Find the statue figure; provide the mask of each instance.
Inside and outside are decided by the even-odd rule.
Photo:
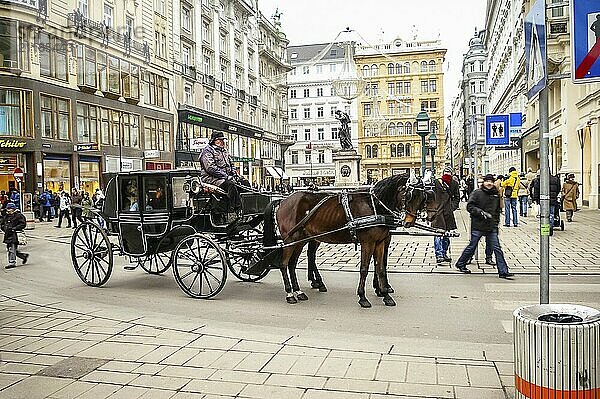
[[[284,13],[279,12],[278,8],[277,7],[272,17],[273,22],[274,26],[278,29],[281,28],[281,15]]]
[[[349,150],[353,149],[349,127],[349,123],[351,122],[349,115],[345,112],[340,111],[342,110],[337,110],[335,113],[335,118],[340,121],[341,125],[339,132],[339,137],[341,146],[343,150]]]

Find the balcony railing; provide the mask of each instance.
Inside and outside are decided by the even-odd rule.
[[[208,86],[214,88],[215,88],[215,81],[214,76],[210,75],[203,75],[203,83]]]
[[[146,62],[150,62],[150,48],[147,42],[142,43],[132,39],[127,33],[123,34],[105,25],[104,22],[92,20],[83,16],[79,10],[75,10],[67,15],[68,26],[76,29],[75,33],[81,37],[87,37],[101,40],[106,45],[112,44],[122,49],[127,53],[133,53],[138,55],[144,57]]]
[[[238,89],[236,91],[236,98],[241,101],[245,102],[246,100],[246,94],[244,90]]]

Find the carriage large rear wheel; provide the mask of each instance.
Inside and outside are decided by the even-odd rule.
[[[261,222],[258,226],[242,232],[234,239],[229,239],[226,244],[226,252],[228,256],[229,264],[229,270],[240,280],[246,282],[255,282],[261,280],[269,273],[269,269],[265,269],[258,275],[252,275],[245,273],[249,268],[261,260],[263,233],[263,223]]]
[[[178,244],[174,251],[173,258],[173,269],[175,280],[183,291],[191,297],[201,299],[207,299],[216,295],[221,291],[225,284],[227,275],[227,260],[225,255],[217,243],[208,237],[196,234],[185,238]]]
[[[100,287],[107,282],[112,272],[113,264],[113,254],[111,245],[108,236],[104,230],[96,224],[92,222],[83,222],[74,231],[71,241],[71,252],[72,262],[76,272],[81,280],[86,284],[90,286]]]

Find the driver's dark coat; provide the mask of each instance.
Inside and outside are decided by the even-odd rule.
[[[441,186],[444,191],[445,202],[440,209],[440,213],[436,216],[431,225],[432,227],[442,229],[448,231],[458,229],[454,215],[454,211],[459,207],[460,198],[459,183],[454,178],[450,181],[450,185],[446,184],[441,178],[436,182],[441,185]]]
[[[230,156],[226,149],[212,144],[205,146],[200,156],[201,170],[201,180],[206,183],[219,186],[225,182],[229,176],[235,176],[237,173]]]
[[[467,205],[467,210],[471,216],[471,230],[489,232],[497,230],[500,218],[500,198],[498,190],[495,186],[488,190],[482,186],[482,188],[474,190],[470,196]],[[492,215],[492,219],[485,219],[481,214],[482,211],[488,212]]]

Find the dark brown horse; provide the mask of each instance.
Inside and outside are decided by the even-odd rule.
[[[343,244],[354,243],[353,236],[346,227],[348,220],[339,196],[321,192],[297,192],[283,200],[270,204],[265,213],[264,244],[266,248],[275,246],[277,240],[275,234],[275,219],[285,246],[273,261],[281,270],[288,303],[295,303],[299,300],[305,300],[309,298],[300,290],[295,268],[303,247],[309,241]],[[349,208],[353,217],[357,218],[375,215],[389,215],[393,212],[404,212],[404,224],[407,228],[413,225],[419,212],[427,200],[427,193],[422,182],[414,177],[404,174],[383,179],[374,186],[371,193],[367,191],[356,191],[349,194]],[[386,272],[387,264],[387,251],[391,238],[388,225],[378,225],[357,230],[356,234],[357,242],[361,244],[360,281],[358,287],[359,304],[363,307],[372,306],[365,295],[365,286],[370,260],[374,258],[375,268],[374,287],[387,306],[394,306],[395,302],[391,296]]]

